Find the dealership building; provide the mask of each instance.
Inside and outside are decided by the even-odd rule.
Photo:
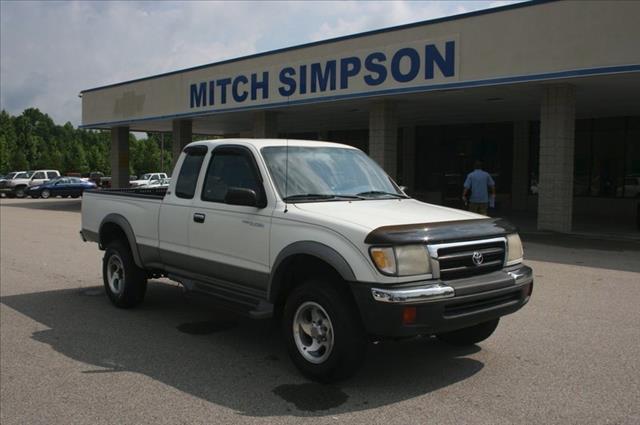
[[[174,157],[196,136],[314,139],[345,143],[363,149],[414,197],[433,203],[460,207],[463,180],[477,158],[495,178],[500,212],[537,212],[537,229],[569,232],[578,218],[619,223],[633,232],[640,194],[640,1],[533,1],[306,44],[90,89],[82,92],[82,127],[110,130],[113,186],[128,186],[128,133],[132,131],[172,132]]]

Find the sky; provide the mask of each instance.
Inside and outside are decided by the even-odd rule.
[[[48,114],[60,125],[68,121],[77,126],[81,123],[81,99],[77,96],[82,90],[113,83],[330,38],[504,5],[513,1],[316,1],[261,1],[255,2],[233,1],[208,2],[132,1],[53,1],[37,2],[0,0],[0,107],[15,115],[30,107],[36,107]]]

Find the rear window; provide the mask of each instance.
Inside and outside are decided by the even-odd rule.
[[[53,172],[49,171],[48,173],[47,171],[47,175],[49,179],[53,179],[59,177],[59,174],[57,172]]]
[[[204,158],[207,152],[207,148],[204,146],[195,146],[185,149],[186,156],[183,162],[177,179],[175,191],[176,196],[186,199],[192,199],[195,193],[197,181]]]

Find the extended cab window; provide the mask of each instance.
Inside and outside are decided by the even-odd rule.
[[[228,189],[232,187],[250,189],[255,192],[259,200],[263,199],[264,195],[260,178],[252,155],[241,148],[223,147],[215,150],[209,164],[204,184],[202,196],[202,200],[214,202],[224,202]]]
[[[196,186],[201,167],[205,156],[207,152],[207,148],[204,146],[194,146],[185,149],[186,156],[184,160],[178,176],[175,191],[176,196],[187,199],[192,199],[195,193]]]
[[[59,177],[59,174],[56,172],[47,172],[47,175],[49,179],[53,179]]]
[[[44,172],[38,172],[34,174],[33,179],[46,179],[45,174]]]

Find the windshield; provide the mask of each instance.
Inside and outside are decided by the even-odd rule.
[[[14,178],[14,177],[19,173],[14,172],[7,174],[5,177],[5,179],[10,180]]]
[[[355,149],[332,147],[305,147],[297,146],[289,147],[280,146],[263,148],[262,153],[280,196],[286,200],[303,200],[335,199],[340,197],[362,199],[405,197],[380,167],[364,153]],[[285,176],[288,172],[288,182],[285,184]],[[285,166],[288,155],[288,171]]]

